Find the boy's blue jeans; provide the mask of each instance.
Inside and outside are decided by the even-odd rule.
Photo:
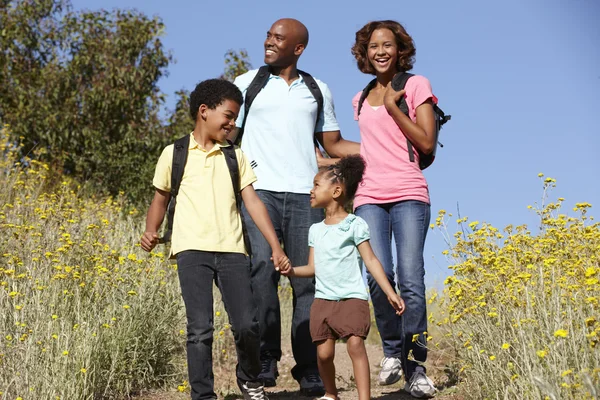
[[[252,283],[257,304],[260,330],[261,356],[279,360],[281,356],[281,321],[278,288],[280,273],[275,270],[271,258],[272,250],[243,206],[243,213],[247,227],[253,252],[251,261]],[[284,250],[294,266],[306,265],[308,261],[308,234],[310,226],[323,220],[324,215],[322,209],[312,209],[310,205],[310,195],[262,190],[255,191],[265,205],[278,237],[284,245]],[[314,278],[298,278],[290,277],[293,295],[293,311],[291,331],[292,349],[296,365],[292,370],[293,377],[298,381],[307,374],[318,373],[316,347],[312,342],[309,329],[310,310],[315,294]]]
[[[216,399],[212,362],[213,324],[213,279],[219,289],[233,330],[238,360],[236,375],[239,381],[256,381],[261,368],[260,359],[260,341],[256,307],[252,292],[248,257],[240,253],[222,253],[190,250],[177,253],[178,274],[187,317],[187,351],[188,371],[192,400],[209,399]]]
[[[366,221],[369,227],[371,237],[370,242],[374,252],[381,263],[392,287],[396,287],[394,277],[397,277],[400,293],[405,302],[406,310],[400,318],[389,303],[385,294],[370,274],[366,272],[377,325],[382,342],[384,356],[389,357],[396,357],[401,359],[406,379],[409,380],[418,362],[407,360],[411,350],[415,360],[422,363],[427,359],[426,336],[422,333],[427,331],[427,319],[424,275],[425,275],[423,254],[425,241],[430,221],[430,205],[420,201],[409,200],[387,204],[366,204],[358,207],[354,213]],[[397,253],[397,267],[394,271],[391,244],[392,232],[394,236]],[[417,340],[413,341],[413,335],[418,335]]]

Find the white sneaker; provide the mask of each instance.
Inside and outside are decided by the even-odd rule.
[[[426,376],[424,368],[420,366],[417,366],[409,382],[405,384],[404,390],[412,395],[413,397],[418,398],[433,397],[437,392],[433,382]]]
[[[378,384],[384,386],[393,384],[399,381],[402,377],[402,373],[401,362],[399,358],[391,357],[384,357],[381,361],[380,365],[382,368],[378,376]]]

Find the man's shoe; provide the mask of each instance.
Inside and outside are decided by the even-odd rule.
[[[261,358],[261,371],[259,375],[258,374],[259,379],[263,380],[265,387],[272,387],[276,386],[276,380],[278,376],[277,360],[269,357]]]
[[[319,375],[315,373],[310,373],[302,377],[300,381],[299,380],[301,394],[305,396],[320,396],[325,394],[325,391],[323,383]]]
[[[244,383],[238,382],[238,383],[243,394],[245,400],[269,400],[264,390],[264,386],[259,382],[248,382]]]
[[[382,368],[378,376],[378,384],[384,386],[393,384],[397,382],[401,379],[402,375],[402,371],[401,362],[399,358],[393,357],[384,357],[381,361],[380,365]]]
[[[410,381],[405,384],[404,390],[416,398],[426,398],[433,397],[437,392],[433,382],[426,376],[424,368],[418,365],[410,379]]]

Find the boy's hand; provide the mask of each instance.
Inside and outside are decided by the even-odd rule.
[[[392,306],[396,311],[397,316],[398,315],[402,315],[404,313],[405,309],[405,304],[403,300],[398,294],[394,293],[393,295],[389,296],[388,295],[388,300]]]
[[[271,259],[273,261],[275,268],[276,271],[279,271],[283,268],[289,268],[291,265],[290,261],[281,248],[278,248],[273,251]]]
[[[144,232],[140,242],[142,249],[148,252],[152,251],[152,250],[158,243],[159,242],[159,238],[157,232]]]

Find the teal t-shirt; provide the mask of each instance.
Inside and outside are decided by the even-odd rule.
[[[334,225],[326,225],[324,221],[312,225],[309,231],[309,246],[314,248],[315,280],[315,298],[330,300],[338,300],[352,298],[368,300],[367,290],[362,277],[362,272],[359,260],[359,253],[357,247],[360,243],[370,239],[368,225],[363,219],[353,214],[349,214],[343,221]]]

